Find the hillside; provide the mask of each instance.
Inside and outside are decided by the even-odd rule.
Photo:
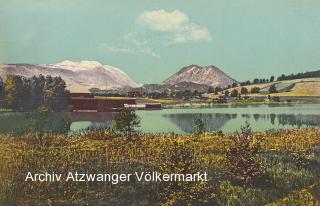
[[[66,81],[68,89],[72,92],[88,92],[89,88],[111,89],[125,87],[137,87],[141,85],[134,81],[125,73],[119,69],[108,65],[102,65],[101,63],[93,61],[86,61],[76,62],[68,61],[64,61],[56,64],[12,64],[0,65],[0,76],[4,77],[9,74],[21,75],[22,76],[30,77],[34,75],[44,75],[59,76]]]
[[[301,96],[320,97],[320,78],[306,78],[302,79],[298,79],[290,80],[278,81],[270,83],[258,84],[253,84],[245,86],[240,86],[233,88],[227,89],[230,93],[233,89],[237,89],[240,93],[241,87],[245,87],[250,91],[253,87],[257,87],[261,89],[259,94],[248,94],[248,96],[264,96],[268,95],[275,96]],[[264,91],[268,91],[269,87],[274,84],[279,92],[277,93],[272,94],[264,93]],[[209,96],[212,97],[216,97],[217,95],[210,94]],[[218,94],[221,95],[222,93]]]
[[[181,69],[181,70],[174,74],[164,81],[162,83],[167,84],[174,85],[181,82],[190,82],[205,85],[216,87],[226,87],[237,81],[236,81],[227,75],[215,66],[207,66],[203,67],[196,65],[191,65]]]

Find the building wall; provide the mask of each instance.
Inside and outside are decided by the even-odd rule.
[[[136,100],[134,99],[104,99],[86,98],[82,98],[77,97],[73,98],[70,98],[69,101],[70,110],[72,111],[79,110],[77,111],[82,111],[87,110],[85,111],[93,110],[98,112],[111,111],[122,108],[124,108],[124,104],[136,104]]]

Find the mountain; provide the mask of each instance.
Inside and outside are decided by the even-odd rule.
[[[66,81],[67,87],[71,92],[88,92],[89,88],[109,89],[113,89],[125,87],[137,87],[141,86],[141,85],[132,80],[128,75],[119,69],[111,66],[105,65],[95,61],[87,61],[73,62],[68,60],[60,63],[54,64],[10,64],[0,65],[0,76],[4,77],[8,74],[12,74],[30,77],[34,75],[44,75],[59,76]]]
[[[179,82],[176,84],[145,84],[141,87],[133,89],[135,91],[139,91],[140,93],[144,93],[144,92],[148,93],[155,92],[168,92],[166,93],[175,92],[179,92],[183,91],[190,90],[191,92],[196,91],[200,92],[204,92],[208,91],[209,87],[208,85],[199,84],[191,82]]]
[[[199,84],[212,86],[215,87],[226,87],[231,84],[236,82],[238,82],[227,75],[215,66],[207,66],[203,67],[196,65],[191,65],[186,67],[185,67],[164,81],[163,80],[163,84],[167,84],[174,85],[181,82],[191,82]]]

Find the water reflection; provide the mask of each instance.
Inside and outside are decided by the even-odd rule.
[[[0,133],[8,133],[21,135],[22,134],[30,132],[42,132],[63,133],[67,133],[70,128],[71,120],[68,114],[63,112],[59,113],[45,112],[38,113],[20,112],[11,112],[7,113],[0,113]]]
[[[297,114],[299,115],[291,114],[273,114],[275,113],[267,114],[239,114],[217,113],[213,114],[203,113],[204,114],[199,113],[197,114],[188,113],[184,114],[167,114],[163,116],[173,123],[182,130],[187,133],[192,133],[192,126],[196,118],[202,119],[205,123],[206,131],[216,131],[223,130],[231,132],[235,132],[235,128],[224,128],[228,122],[237,119],[240,124],[247,120],[251,123],[255,131],[254,122],[258,122],[262,124],[269,123],[276,129],[282,128],[282,126],[286,126],[298,128],[305,127],[320,127],[320,115],[309,115]],[[239,124],[236,125],[240,126]]]
[[[193,131],[194,119],[199,118],[203,120],[205,124],[205,127],[207,131],[217,131],[221,129],[225,124],[227,122],[232,119],[236,119],[237,118],[237,114],[236,113],[232,114],[222,114],[218,113],[214,114],[210,114],[196,113],[198,114],[190,113],[187,113],[183,114],[170,114],[162,115],[166,118],[172,122],[182,130],[187,133],[192,133]]]
[[[307,104],[287,105],[271,104],[269,105],[220,105],[212,108],[190,109],[169,109],[149,111],[138,110],[137,113],[141,118],[141,131],[145,132],[160,133],[158,132],[192,133],[195,118],[199,118],[203,120],[207,131],[213,131],[234,132],[239,129],[247,120],[251,125],[253,131],[263,131],[271,129],[285,129],[305,127],[320,127],[320,104]],[[110,127],[113,122],[113,114],[109,112],[89,113],[33,113],[11,112],[0,113],[0,133],[7,133],[22,134],[28,132],[49,132],[69,134],[78,132],[89,127]]]

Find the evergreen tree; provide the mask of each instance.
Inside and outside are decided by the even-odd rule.
[[[205,131],[205,125],[202,119],[200,118],[196,118],[194,121],[194,132],[192,132],[196,135],[200,135],[204,133]]]
[[[0,76],[0,108],[4,108],[5,104],[5,99],[4,84],[3,80]]]
[[[128,138],[131,138],[134,133],[135,135],[136,131],[136,127],[139,127],[140,125],[140,119],[136,114],[134,110],[126,109],[126,108],[116,114],[114,119],[115,123],[114,127],[116,131],[120,132],[120,133]]]
[[[6,104],[8,108],[16,110],[17,109],[22,109],[23,102],[23,98],[20,98],[24,96],[23,91],[23,81],[21,76],[12,75],[8,75],[5,82],[5,92]]]
[[[44,90],[45,79],[43,75],[39,75],[38,77],[34,76],[31,79],[31,96],[33,101],[33,105],[36,109],[40,107],[40,106],[44,104],[44,95],[43,88]]]
[[[54,77],[48,76],[45,78],[41,75],[38,77],[34,76],[30,78],[23,77],[14,75],[8,75],[4,84],[5,102],[8,108],[16,110],[18,109],[30,111],[29,110],[43,109],[50,111],[60,111],[67,108],[68,100],[68,95],[69,93],[66,89],[66,85],[64,80],[60,77]]]
[[[273,82],[275,77],[273,76],[270,77],[270,82]]]

